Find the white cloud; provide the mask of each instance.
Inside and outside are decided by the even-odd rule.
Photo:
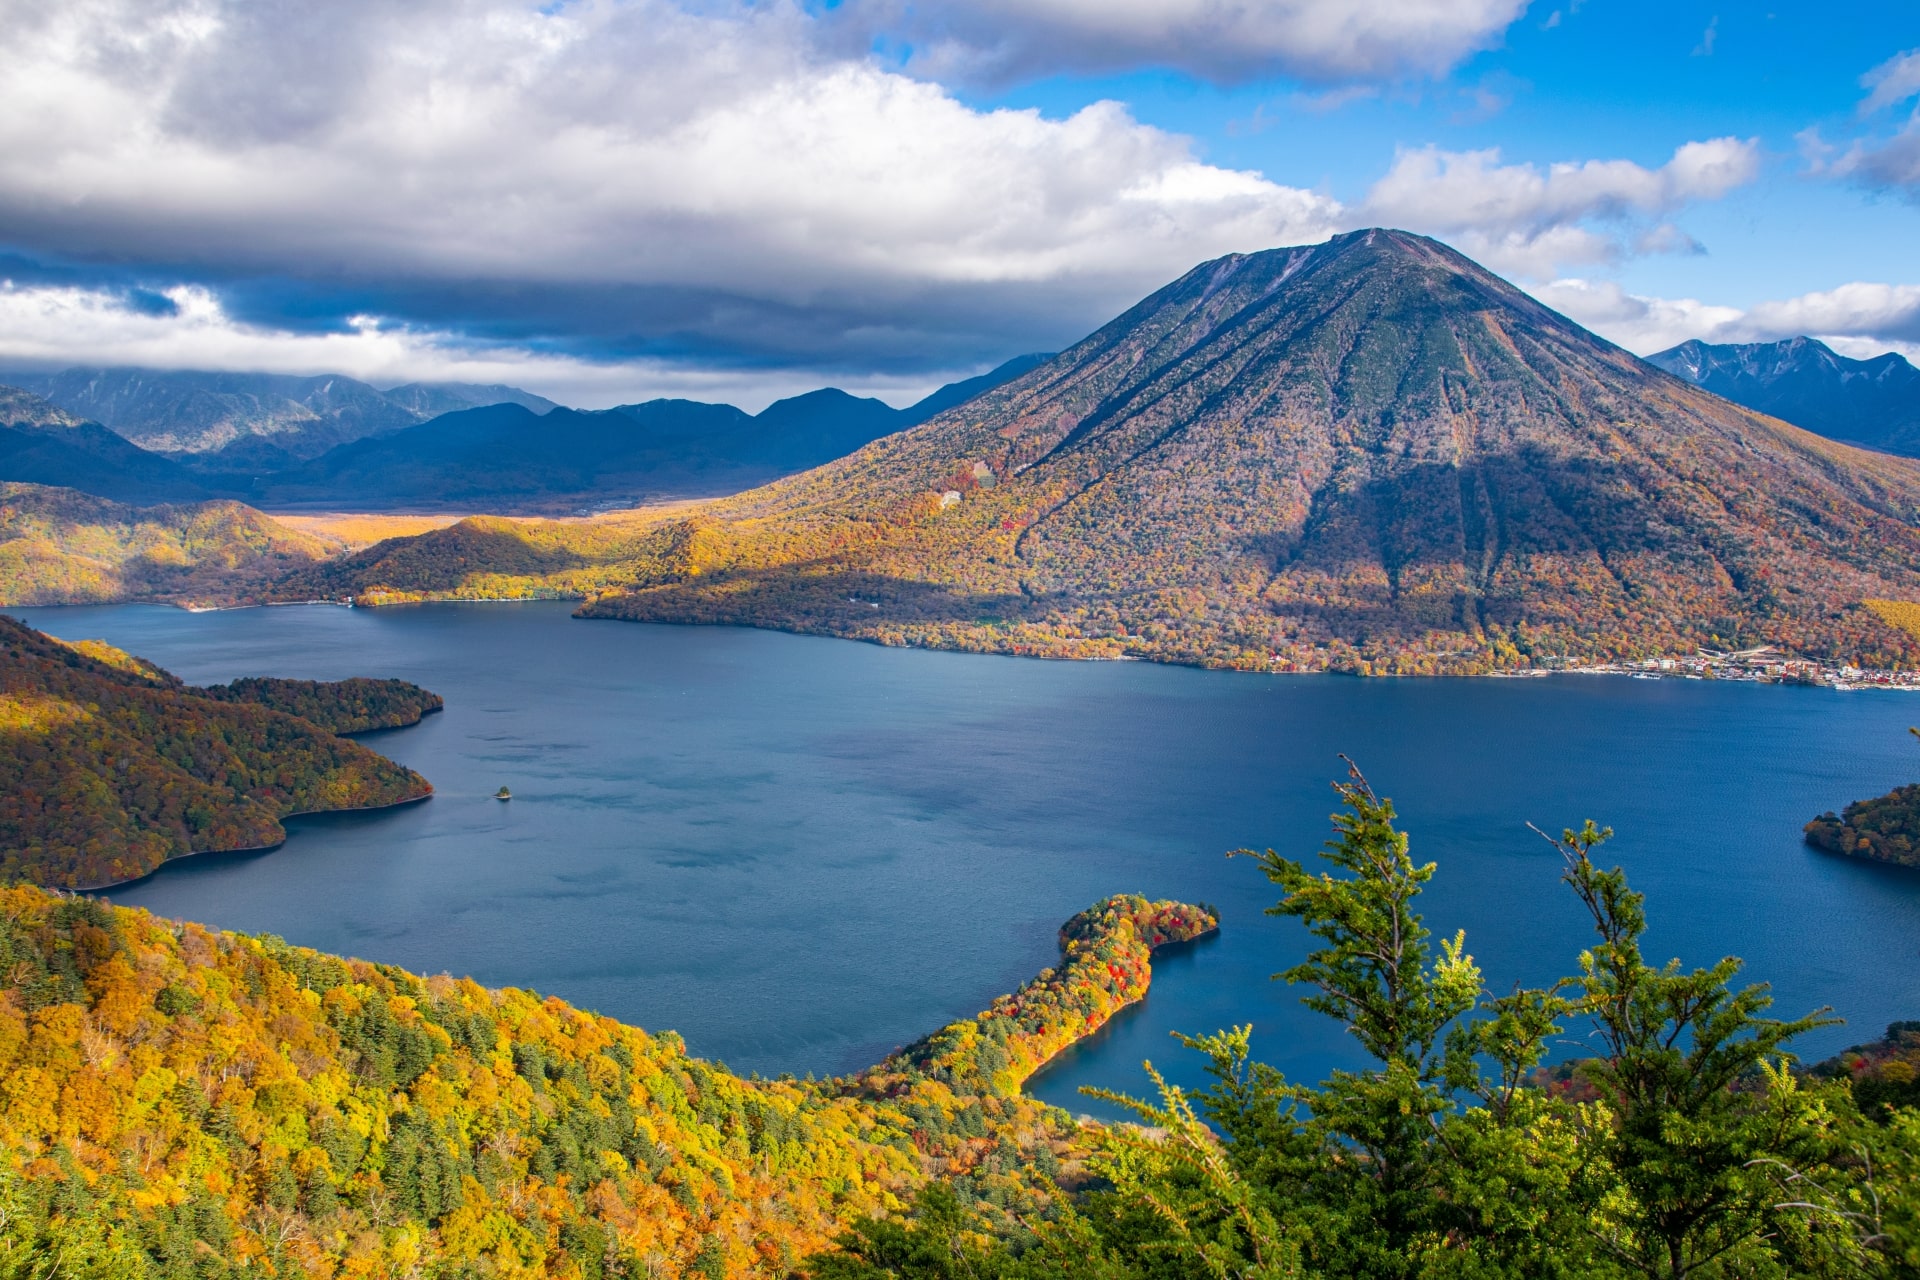
[[[1499,150],[1448,152],[1432,147],[1402,151],[1387,174],[1371,189],[1361,210],[1368,220],[1439,234],[1491,267],[1535,279],[1547,278],[1564,265],[1606,263],[1630,251],[1670,251],[1695,247],[1690,239],[1669,224],[1643,225],[1696,201],[1717,199],[1759,176],[1760,155],[1757,141],[1727,137],[1682,144],[1665,165],[1651,169],[1627,160],[1592,160],[1546,166],[1501,163]],[[1611,224],[1605,232],[1590,223]]]
[[[301,374],[342,373],[383,387],[422,380],[512,384],[576,407],[603,407],[663,396],[725,401],[755,412],[775,399],[815,389],[819,380],[800,370],[717,370],[655,360],[587,361],[544,353],[508,344],[477,344],[457,334],[390,325],[362,316],[343,332],[301,333],[235,321],[210,291],[193,285],[165,290],[170,309],[133,304],[123,293],[88,288],[24,286],[0,280],[0,384],[8,367],[62,367],[94,364]],[[920,398],[946,377],[856,379],[844,388],[859,395],[875,395],[898,405]],[[953,370],[952,377],[969,376],[978,369]]]
[[[1861,86],[1871,91],[1859,106],[1860,114],[1865,115],[1892,106],[1920,93],[1920,48],[1896,56],[1868,71],[1861,79]]]
[[[314,10],[219,0],[0,1],[0,239],[68,258],[172,262],[183,269],[432,287],[433,282],[700,290],[739,309],[820,306],[851,298],[935,311],[967,293],[1043,281],[1069,306],[1122,300],[1214,253],[1324,238],[1339,207],[1330,198],[1199,162],[1189,140],[1139,123],[1119,103],[1097,102],[1061,120],[1033,111],[975,111],[937,86],[817,50],[806,15],[785,0],[687,12],[664,0],[585,0],[545,12],[522,0],[342,0]]]
[[[1907,198],[1920,200],[1920,107],[1916,108],[1903,127],[1894,133],[1856,139],[1843,153],[1823,140],[1817,130],[1810,128],[1797,135],[1808,172],[1846,179],[1866,188],[1903,193]],[[1865,119],[1920,94],[1920,48],[1897,55],[1866,72],[1859,81],[1869,92],[1859,105],[1857,114]]]
[[[1876,189],[1902,191],[1911,198],[1920,198],[1920,121],[1916,121],[1890,138],[1876,144],[1856,142],[1847,153],[1827,166],[1827,171],[1837,176],[1851,178],[1863,185]]]
[[[484,374],[576,401],[666,385],[684,369],[781,365],[854,387],[917,389],[921,376],[877,380],[872,369],[965,369],[980,356],[1065,343],[1201,260],[1224,253],[1319,241],[1336,230],[1384,222],[1442,236],[1496,269],[1538,278],[1635,252],[1687,251],[1694,243],[1668,219],[1687,202],[1717,198],[1756,174],[1756,145],[1730,138],[1688,143],[1657,169],[1614,159],[1542,167],[1502,163],[1497,152],[1404,151],[1360,206],[1200,159],[1191,140],[1141,123],[1122,104],[1098,101],[1067,116],[982,109],[833,42],[878,13],[906,32],[927,21],[961,44],[991,26],[1020,57],[1158,60],[1221,76],[1244,64],[1327,82],[1440,70],[1500,35],[1526,0],[929,0],[885,11],[859,0],[818,18],[797,0],[604,0],[335,0],[318,7],[236,0],[0,0],[0,243],[163,290],[193,280],[250,282],[252,293],[201,325],[193,305],[144,321],[112,291],[12,289],[8,306],[49,305],[40,335],[17,327],[0,357],[217,365],[475,379],[474,362],[506,371]],[[398,320],[319,337],[273,321],[276,280],[309,312],[342,295]],[[746,399],[789,374],[720,375],[715,393]],[[670,352],[656,360],[559,358],[555,343],[575,352]]]
[[[1644,356],[1695,337],[1711,341],[1742,340],[1719,337],[1723,329],[1738,322],[1743,314],[1738,308],[1708,304],[1694,299],[1667,299],[1630,294],[1615,282],[1566,278],[1530,288],[1529,292],[1551,307],[1630,351]]]
[[[1282,75],[1315,82],[1376,81],[1442,74],[1466,57],[1495,43],[1527,7],[1528,0],[849,0],[837,18],[861,33],[903,42],[911,48],[910,64],[932,75],[998,79],[1072,71],[1116,71],[1145,66],[1166,67],[1215,81],[1234,82]]]
[[[1802,335],[1818,337],[1842,353],[1858,357],[1894,350],[1920,356],[1920,286],[1855,282],[1782,300],[1763,301],[1747,308],[1716,305],[1689,298],[1671,299],[1630,294],[1616,283],[1567,278],[1529,290],[1541,301],[1630,351],[1645,355],[1697,338],[1710,343],[1766,342]]]

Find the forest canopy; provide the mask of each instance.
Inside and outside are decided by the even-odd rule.
[[[217,693],[192,689],[162,670],[97,642],[62,643],[9,618],[0,617],[0,876],[66,888],[104,885],[149,874],[168,858],[199,852],[270,847],[286,838],[280,819],[296,813],[383,806],[426,798],[433,788],[419,775],[339,735],[333,727],[405,721],[438,697],[401,682],[370,681],[335,687],[299,682],[242,682]],[[325,726],[277,707],[305,706],[328,721]]]
[[[220,701],[254,704],[304,719],[333,733],[344,735],[417,724],[425,715],[444,709],[442,697],[404,680],[357,677],[332,682],[268,677],[245,677],[226,684],[195,689],[197,695]]]
[[[1798,1069],[1792,1047],[1800,1035],[1833,1021],[1824,1011],[1778,1020],[1765,984],[1740,985],[1737,958],[1698,969],[1649,962],[1640,948],[1649,917],[1623,872],[1595,861],[1610,834],[1589,823],[1552,840],[1565,882],[1593,926],[1567,978],[1544,989],[1490,986],[1459,935],[1433,937],[1416,906],[1437,868],[1414,861],[1393,810],[1357,772],[1339,788],[1345,806],[1317,869],[1276,852],[1243,850],[1283,893],[1269,913],[1299,921],[1314,949],[1278,977],[1350,1033],[1355,1062],[1317,1084],[1289,1080],[1253,1056],[1251,1026],[1179,1038],[1205,1059],[1210,1086],[1188,1092],[1147,1069],[1157,1097],[1106,1096],[1131,1108],[1142,1124],[1102,1130],[1086,1186],[1049,1218],[1012,1235],[990,1231],[960,1200],[931,1187],[908,1215],[861,1220],[811,1266],[814,1280],[1173,1280],[1188,1277],[1351,1280],[1749,1280],[1761,1277],[1911,1277],[1920,1265],[1920,1113],[1914,1110],[1915,1023],[1810,1072]]]
[[[653,1034],[526,992],[407,972],[22,887],[0,896],[0,1269],[57,1257],[74,1280],[272,1276],[788,1277],[852,1220],[899,1210],[935,1180],[1002,1232],[1053,1214],[1085,1145],[1076,1122],[995,1082],[1003,1061],[1038,1062],[1068,1026],[1083,1034],[1145,991],[1146,958],[1170,926],[1212,927],[1203,909],[1124,896],[1099,903],[1063,930],[1063,960],[1020,993],[1049,1011],[1044,1028],[1002,1006],[935,1035],[947,1049],[935,1065],[908,1051],[855,1078],[747,1080],[687,1054],[677,1035]]]

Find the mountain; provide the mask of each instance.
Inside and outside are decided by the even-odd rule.
[[[286,839],[279,820],[293,813],[377,807],[426,798],[433,789],[418,775],[306,719],[263,705],[302,697],[319,714],[350,713],[367,700],[365,690],[287,689],[277,685],[224,687],[214,695],[184,686],[167,673],[98,643],[67,644],[0,615],[0,826],[0,877],[71,889],[144,877],[168,859],[198,852],[267,847]]]
[[[285,580],[296,568],[312,566],[341,551],[340,544],[288,528],[237,502],[224,501],[145,507],[130,506],[66,488],[0,482],[0,604],[33,605],[138,600],[184,603],[212,600],[228,603],[258,602],[270,582]]]
[[[383,394],[389,402],[400,405],[424,420],[444,413],[502,403],[518,404],[541,414],[559,407],[555,402],[518,388],[503,384],[441,383],[420,383],[416,382],[387,389]]]
[[[944,385],[920,401],[900,412],[902,428],[918,424],[1017,378],[1053,358],[1055,353],[1031,353],[1015,357],[983,374]]]
[[[68,428],[80,425],[80,420],[42,397],[16,387],[0,386],[0,426],[36,428]]]
[[[204,483],[171,460],[142,450],[104,427],[81,420],[36,394],[10,386],[0,386],[0,481],[84,488],[107,498],[172,501],[201,499],[211,496]]]
[[[78,422],[71,425],[0,425],[0,481],[78,488],[114,500],[142,502],[195,501],[214,496],[218,482],[194,474],[171,459],[144,450],[96,423]]]
[[[924,419],[929,402],[964,401],[1020,366],[1019,360],[981,377],[943,388],[905,411],[830,387],[774,402],[755,416],[730,405],[664,398],[600,411],[556,409],[541,416],[517,404],[505,403],[445,414],[417,427],[345,444],[307,463],[255,481],[249,499],[274,506],[402,506],[414,508],[571,509],[586,501],[603,505],[732,493],[834,460]]]
[[[263,479],[255,487],[256,500],[276,506],[351,506],[356,509],[465,507],[518,508],[552,503],[565,507],[596,497],[638,499],[700,489],[711,467],[732,461],[723,455],[716,459],[704,424],[729,424],[741,414],[732,407],[670,402],[646,412],[555,410],[541,416],[518,404],[501,404],[449,413],[402,432],[343,445],[302,466]],[[745,484],[766,478],[758,471]]]
[[[1013,376],[1039,357],[1022,357],[981,376],[947,386],[905,411],[829,388],[780,401],[754,416],[726,404],[661,399],[599,412],[565,410],[509,385],[415,383],[382,392],[350,379],[76,369],[37,382],[100,416],[105,426],[84,420],[31,390],[0,386],[0,480],[74,488],[123,502],[148,503],[234,498],[286,507],[558,509],[734,492],[828,462]]]
[[[409,384],[385,393],[366,383],[339,375],[303,376],[122,368],[73,368],[58,373],[9,375],[17,385],[54,403],[76,417],[97,421],[151,452],[221,456],[204,460],[211,470],[262,470],[315,457],[338,444],[411,426],[444,412],[495,402],[515,402],[542,412],[555,406],[548,400],[511,387],[468,384]]]
[[[1889,352],[1869,360],[1848,359],[1808,336],[1771,343],[1712,345],[1693,340],[1648,357],[1648,361],[1713,393],[1833,439],[1908,456],[1920,456],[1920,371],[1898,354]]]
[[[900,643],[1067,656],[1132,656],[1263,669],[1457,673],[1756,644],[1881,666],[1920,660],[1920,642],[1863,605],[1866,600],[1920,600],[1920,464],[1849,448],[1726,402],[1603,341],[1447,247],[1411,233],[1372,229],[1313,246],[1228,256],[1199,266],[1059,356],[994,390],[827,466],[698,509],[574,535],[562,525],[499,533],[500,547],[540,545],[551,569],[514,579],[437,551],[465,537],[459,527],[375,548],[300,578],[293,590],[406,598],[485,577],[488,593],[582,590],[586,616],[756,624]],[[436,588],[406,581],[407,565],[434,568]]]

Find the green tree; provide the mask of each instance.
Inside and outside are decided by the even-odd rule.
[[[1646,963],[1639,944],[1647,926],[1643,895],[1631,891],[1622,869],[1600,870],[1591,853],[1613,835],[1589,822],[1554,841],[1566,861],[1565,878],[1593,919],[1598,942],[1580,955],[1578,1008],[1593,1021],[1603,1053],[1582,1068],[1605,1100],[1609,1122],[1593,1131],[1583,1145],[1581,1189],[1590,1210],[1582,1219],[1595,1246],[1629,1275],[1681,1280],[1686,1277],[1845,1273],[1861,1264],[1855,1233],[1829,1214],[1810,1210],[1791,1184],[1835,1172],[1833,1161],[1845,1157],[1838,1089],[1800,1086],[1789,1071],[1788,1042],[1811,1029],[1836,1023],[1824,1010],[1792,1021],[1765,1017],[1773,1001],[1764,983],[1732,989],[1743,964],[1731,956],[1703,969],[1684,970],[1677,959],[1658,969]]]
[[[1278,978],[1309,989],[1302,1003],[1341,1022],[1377,1065],[1366,1071],[1336,1071],[1316,1092],[1301,1096],[1324,1150],[1342,1176],[1341,1199],[1364,1224],[1372,1265],[1390,1274],[1415,1237],[1434,1229],[1436,1161],[1445,1155],[1436,1138],[1436,1120],[1455,1105],[1448,1075],[1447,1032],[1480,1000],[1481,978],[1459,932],[1432,957],[1427,928],[1413,907],[1436,867],[1412,861],[1407,835],[1395,829],[1392,801],[1379,797],[1349,760],[1350,780],[1336,785],[1347,811],[1334,816],[1335,835],[1321,857],[1344,875],[1315,872],[1275,852],[1235,851],[1253,858],[1286,895],[1267,914],[1299,919],[1324,944]]]

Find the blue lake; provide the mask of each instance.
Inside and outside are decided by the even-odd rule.
[[[190,858],[110,895],[116,902],[405,966],[532,988],[650,1028],[680,1030],[693,1050],[743,1071],[832,1073],[859,1066],[1014,987],[1055,958],[1055,928],[1074,911],[1115,890],[1212,902],[1223,911],[1223,933],[1158,963],[1152,998],[1036,1079],[1035,1093],[1082,1111],[1081,1084],[1142,1090],[1142,1058],[1192,1082],[1193,1064],[1167,1034],[1252,1022],[1261,1058],[1311,1080],[1350,1055],[1341,1032],[1267,978],[1306,950],[1298,925],[1262,915],[1276,894],[1252,865],[1223,855],[1248,844],[1308,858],[1325,838],[1343,750],[1398,804],[1417,856],[1441,864],[1424,909],[1436,934],[1459,929],[1495,988],[1567,974],[1587,937],[1552,850],[1524,824],[1555,830],[1591,817],[1619,832],[1608,852],[1649,896],[1651,953],[1699,965],[1733,952],[1774,988],[1784,1015],[1829,1003],[1852,1024],[1808,1039],[1804,1051],[1823,1054],[1920,1012],[1920,873],[1859,864],[1806,849],[1799,828],[1812,815],[1920,777],[1920,751],[1905,730],[1920,714],[1907,695],[1603,677],[1526,680],[1387,680],[1218,673],[1134,663],[1066,663],[922,652],[748,630],[574,621],[563,603],[354,610],[308,606],[203,614],[148,607],[8,610],[57,636],[104,638],[200,684],[246,675],[406,677],[446,696],[446,712],[367,741],[435,782],[435,799],[400,811],[297,820],[279,852]]]

